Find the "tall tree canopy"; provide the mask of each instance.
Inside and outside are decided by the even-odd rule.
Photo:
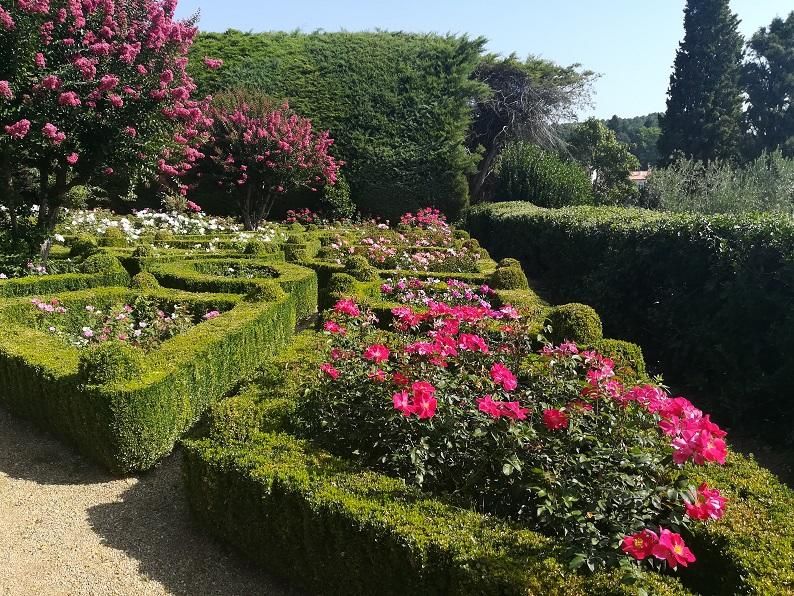
[[[628,145],[629,149],[640,161],[640,167],[644,169],[656,165],[659,159],[658,140],[661,132],[659,126],[660,113],[652,113],[647,115],[628,118],[621,118],[615,115],[604,123],[615,133],[617,140]]]
[[[771,151],[780,148],[786,156],[794,157],[794,11],[784,20],[776,17],[768,27],[761,28],[748,43],[750,59],[745,66],[744,77],[749,106],[745,115],[748,128],[747,149],[748,157],[754,157],[765,151]]]
[[[558,125],[561,120],[574,118],[576,108],[589,99],[590,85],[595,75],[590,71],[582,70],[578,64],[563,67],[549,61],[530,56],[522,62],[515,54],[505,57],[490,54],[484,57],[473,73],[473,78],[487,85],[489,90],[475,105],[473,122],[469,137],[469,146],[472,151],[482,150],[483,157],[470,183],[471,196],[475,200],[481,199],[485,183],[493,172],[499,152],[511,141],[523,140],[552,150],[560,145]]]
[[[741,83],[743,52],[743,40],[738,30],[739,19],[730,9],[729,0],[688,0],[684,17],[685,36],[678,49],[668,91],[667,110],[661,121],[661,132],[659,146],[662,162],[668,162],[677,153],[699,160],[734,159],[738,155],[741,138],[743,97]]]

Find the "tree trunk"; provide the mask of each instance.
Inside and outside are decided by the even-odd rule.
[[[252,208],[251,204],[252,194],[252,188],[250,185],[246,188],[245,192],[240,195],[240,208],[245,231],[254,231],[254,222],[252,216]]]
[[[258,207],[256,215],[256,225],[257,229],[261,222],[267,219],[274,204],[278,194],[269,189],[265,194]]]
[[[499,152],[499,144],[495,140],[483,159],[480,164],[480,168],[473,181],[470,192],[473,203],[479,202],[485,181],[492,172],[493,167]]]

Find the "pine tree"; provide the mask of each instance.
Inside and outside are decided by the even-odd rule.
[[[738,157],[742,128],[742,98],[741,75],[743,55],[743,39],[738,31],[739,19],[730,9],[728,0],[688,0],[684,17],[685,36],[678,49],[668,91],[667,112],[661,119],[660,153],[664,162],[668,162],[676,152],[698,160],[731,159]]]

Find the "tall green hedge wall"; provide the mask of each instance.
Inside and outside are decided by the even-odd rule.
[[[201,92],[213,93],[242,84],[258,88],[277,99],[287,99],[296,111],[313,119],[316,126],[329,129],[336,141],[336,155],[348,162],[344,169],[354,199],[362,211],[395,219],[405,212],[433,204],[454,217],[467,202],[466,172],[474,165],[475,158],[466,151],[464,143],[470,121],[470,100],[482,92],[483,86],[469,79],[482,51],[485,40],[460,37],[382,32],[348,33],[268,33],[254,34],[231,30],[224,33],[201,33],[192,49],[192,71]],[[205,55],[225,60],[224,68],[210,72],[201,62]]]
[[[794,220],[777,215],[715,216],[663,213],[632,209],[580,207],[550,210],[516,202],[477,207],[465,213],[465,226],[496,259],[509,256],[520,259],[530,278],[542,279],[554,302],[580,301],[592,305],[601,313],[608,335],[627,338],[642,344],[647,356],[669,375],[666,380],[712,410],[721,422],[761,432],[767,437],[794,443],[794,394],[791,390],[794,359]]]

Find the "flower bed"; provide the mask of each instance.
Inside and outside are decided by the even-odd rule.
[[[641,587],[649,594],[788,593],[794,586],[794,535],[785,520],[794,513],[794,496],[770,474],[745,458],[729,452],[724,466],[684,466],[695,487],[705,482],[721,489],[729,503],[720,521],[694,524],[686,542],[699,559],[687,569],[679,567],[680,579],[640,570],[633,584],[624,584],[622,569],[578,572],[568,570],[568,556],[557,540],[431,496],[385,475],[362,470],[346,458],[335,457],[296,437],[289,421],[302,402],[305,388],[314,384],[328,337],[304,332],[288,351],[270,361],[261,377],[237,396],[212,407],[207,438],[187,440],[185,466],[188,495],[196,517],[211,531],[275,573],[310,590],[331,594],[369,594],[374,586],[385,594],[637,594]]]
[[[47,274],[5,279],[0,279],[0,297],[26,296],[105,286],[126,286],[129,282],[129,275],[119,261],[106,255],[100,255],[86,258],[74,266],[76,272]]]
[[[64,316],[81,313],[68,328],[81,329],[86,305],[129,305],[143,297],[159,304],[186,305],[192,313],[191,327],[167,339],[159,337],[146,353],[115,339],[88,348],[71,345],[43,324],[29,298],[0,301],[0,316],[4,329],[0,342],[0,403],[70,440],[83,452],[119,474],[149,468],[170,451],[177,439],[193,425],[207,406],[230,390],[240,378],[256,369],[263,357],[281,350],[292,336],[296,319],[294,298],[283,295],[275,301],[243,301],[240,296],[225,294],[191,294],[170,290],[131,291],[124,288],[105,288],[45,296],[39,303],[65,309]]]

